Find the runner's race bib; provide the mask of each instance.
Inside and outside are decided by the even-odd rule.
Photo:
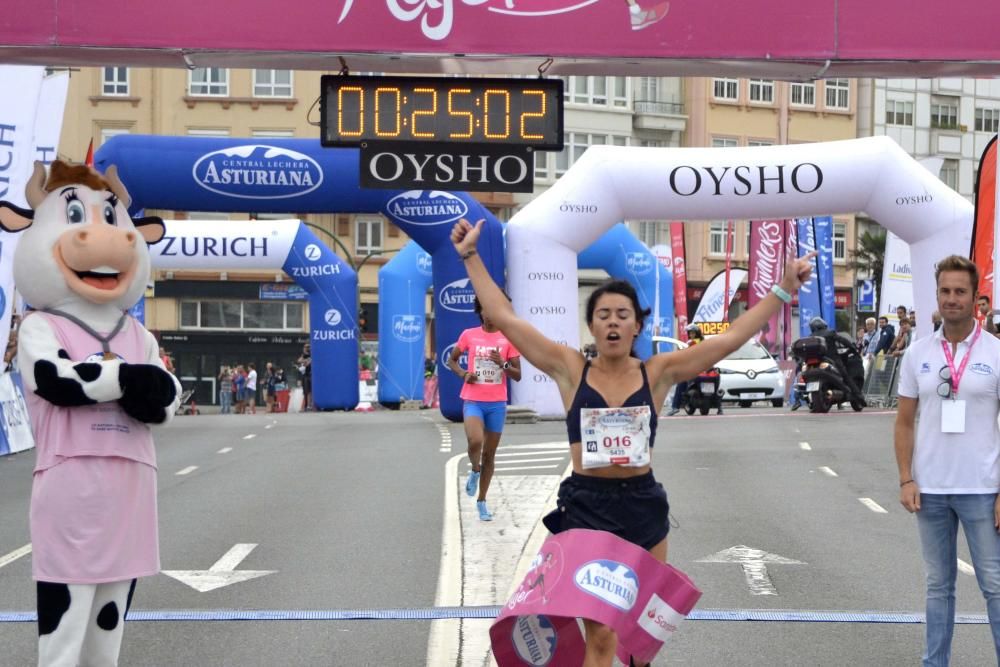
[[[649,406],[637,406],[614,408],[581,408],[582,464],[585,469],[618,465],[629,467],[640,467],[650,464],[649,443],[651,412]]]
[[[478,348],[475,363],[475,370],[480,382],[486,384],[501,384],[503,380],[503,376],[502,367],[494,362],[489,356],[494,349],[499,353],[499,348]]]

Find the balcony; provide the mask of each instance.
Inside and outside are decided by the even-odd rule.
[[[645,130],[675,132],[683,132],[686,128],[687,117],[684,112],[684,104],[677,102],[638,100],[633,100],[633,128],[637,130]]]

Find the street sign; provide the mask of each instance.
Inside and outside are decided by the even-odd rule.
[[[857,310],[860,312],[875,312],[875,281],[870,279],[859,279],[857,282]]]

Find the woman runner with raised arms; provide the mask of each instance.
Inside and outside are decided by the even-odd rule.
[[[597,357],[590,362],[577,350],[554,342],[516,314],[507,298],[491,278],[476,251],[483,220],[474,225],[463,219],[453,227],[451,239],[466,268],[486,318],[490,319],[530,363],[556,381],[567,413],[567,427],[573,462],[573,474],[560,485],[557,509],[544,518],[545,526],[554,533],[577,528],[607,531],[642,547],[663,563],[667,561],[668,505],[666,491],[653,477],[648,456],[656,435],[658,413],[672,384],[693,378],[744,344],[779,310],[810,275],[812,254],[788,262],[780,284],[772,286],[771,294],[732,323],[730,329],[692,348],[651,356],[645,364],[633,355],[632,346],[650,312],[641,310],[634,288],[624,281],[610,280],[594,291],[586,306],[586,320],[597,347]],[[585,667],[611,667],[617,646],[617,636],[609,627],[585,619],[586,641]]]

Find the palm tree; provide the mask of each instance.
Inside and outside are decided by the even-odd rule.
[[[881,280],[884,266],[886,240],[887,236],[885,230],[881,228],[873,228],[865,231],[858,239],[857,247],[849,252],[849,260],[846,267],[857,272],[862,271],[866,272],[868,276],[877,281]],[[876,283],[876,294],[875,313],[879,312],[878,308],[880,296],[878,289],[880,285]]]

